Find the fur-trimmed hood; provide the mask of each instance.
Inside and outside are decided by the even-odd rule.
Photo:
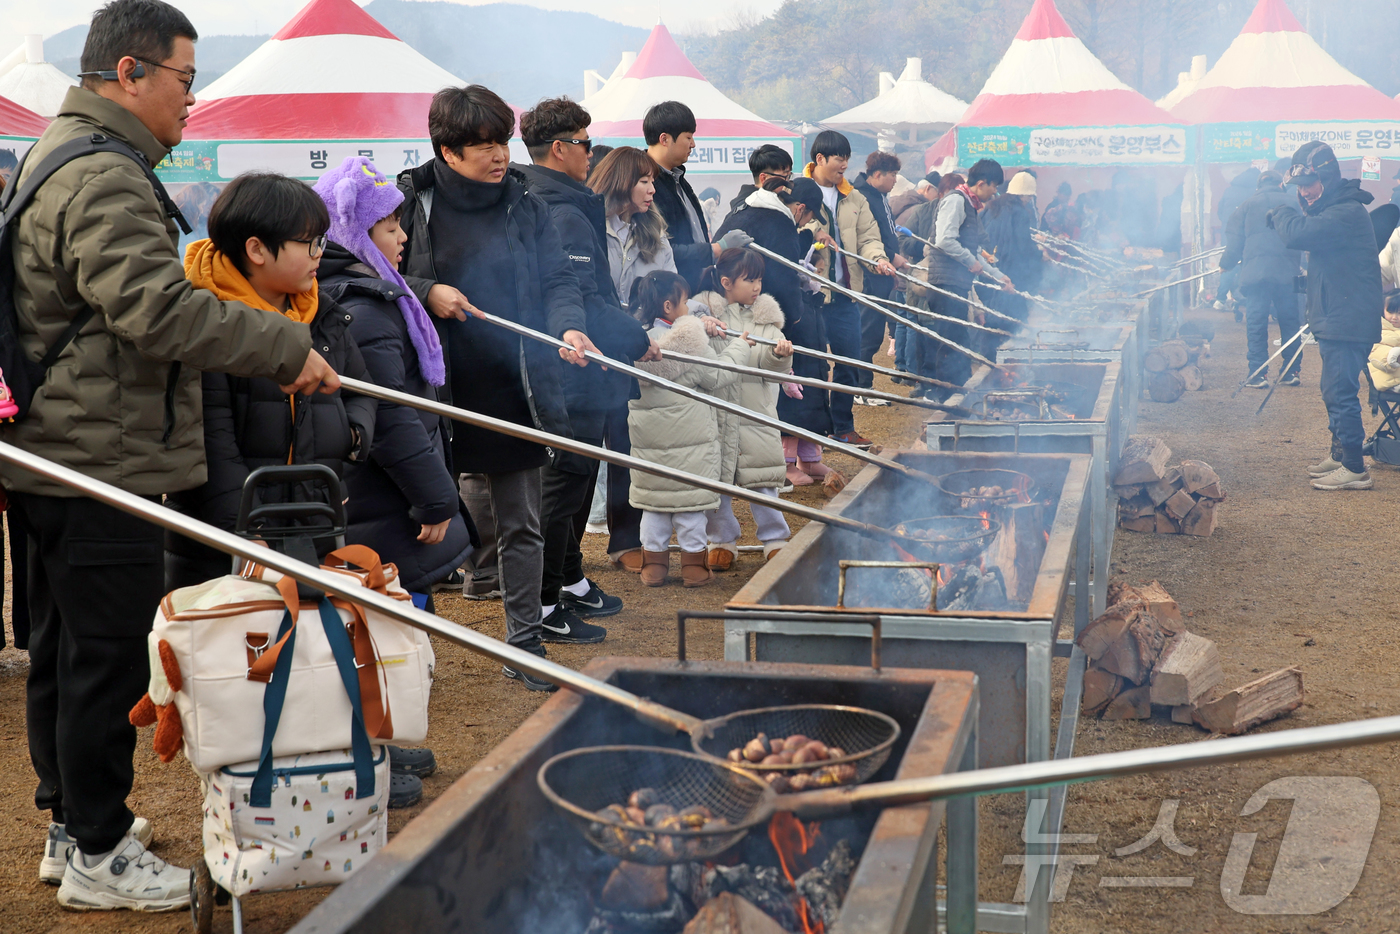
[[[699,318],[687,314],[674,322],[669,329],[658,327],[651,328],[650,335],[661,349],[694,356],[702,356],[709,343],[709,339]],[[638,362],[634,365],[657,376],[674,382],[694,364],[676,360],[662,360],[653,362]]]
[[[785,317],[781,308],[777,301],[767,294],[761,294],[747,312],[754,325],[772,325],[780,328],[784,327]],[[713,291],[706,291],[698,294],[691,300],[701,302],[709,311],[710,315],[719,319],[732,327],[735,315],[730,308],[737,308],[726,301],[725,297]]]

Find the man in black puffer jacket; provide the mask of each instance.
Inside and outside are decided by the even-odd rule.
[[[1298,300],[1294,285],[1300,269],[1300,253],[1285,246],[1278,233],[1267,225],[1267,215],[1275,208],[1296,205],[1296,196],[1283,190],[1281,174],[1270,171],[1258,175],[1258,190],[1228,215],[1225,240],[1226,248],[1219,263],[1222,273],[1234,271],[1237,288],[1245,307],[1248,344],[1246,374],[1254,373],[1269,357],[1268,328],[1271,315],[1277,320],[1282,340],[1292,337],[1299,330]],[[1293,359],[1302,342],[1300,338],[1284,349],[1280,361],[1281,368],[1293,362],[1282,381],[1291,386],[1300,385],[1301,355]],[[1268,385],[1266,367],[1245,384],[1251,388],[1262,388]]]
[[[544,202],[526,190],[524,176],[508,171],[509,145],[515,114],[500,97],[482,86],[439,90],[430,106],[428,123],[435,159],[398,177],[406,198],[402,221],[407,236],[403,275],[455,287],[473,307],[559,338],[575,350],[561,351],[457,311],[458,318],[438,321],[446,352],[447,386],[452,404],[557,435],[571,436],[559,360],[586,366],[582,352],[595,349],[585,332],[586,320],[578,280]],[[539,596],[543,571],[540,469],[554,457],[557,469],[584,471],[541,445],[458,424],[450,441],[455,471],[486,475],[496,521],[499,568],[509,643],[544,657],[543,641],[601,641],[606,632],[597,626],[564,635],[541,629]],[[506,666],[504,673],[532,690],[550,691],[558,687]],[[419,297],[434,314],[442,314],[425,290]]]
[[[1312,140],[1295,151],[1289,173],[1305,206],[1304,211],[1288,206],[1271,209],[1267,218],[1288,249],[1308,251],[1307,321],[1322,356],[1321,392],[1327,411],[1333,446],[1327,458],[1309,468],[1314,488],[1321,490],[1365,490],[1373,487],[1362,453],[1364,431],[1359,402],[1359,373],[1381,333],[1382,281],[1375,233],[1365,207],[1374,197],[1361,189],[1359,179],[1343,180],[1332,148]]]
[[[642,324],[622,310],[609,270],[603,198],[583,184],[588,175],[589,113],[570,99],[547,99],[520,117],[520,132],[535,164],[512,166],[522,174],[530,193],[544,200],[579,279],[589,335],[605,355],[628,363],[653,358],[652,345]],[[553,634],[566,635],[579,628],[580,619],[610,616],[622,610],[622,600],[604,592],[584,576],[580,545],[598,472],[597,461],[566,454],[583,472],[546,465],[542,472],[542,526],[545,542],[541,598],[542,627]],[[570,425],[576,440],[627,452],[627,402],[634,381],[627,375],[596,367],[566,369],[564,391]],[[608,472],[609,555],[640,548],[640,510],[633,509],[627,499],[628,470],[611,466]]]

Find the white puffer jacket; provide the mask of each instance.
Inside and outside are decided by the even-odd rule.
[[[779,431],[726,412],[718,412],[722,453],[721,479],[751,490],[783,487],[786,467]],[[731,329],[757,338],[783,340],[784,315],[778,303],[769,295],[760,295],[752,306],[727,303],[723,295],[707,290],[694,298]],[[777,418],[777,400],[780,384],[750,376],[739,376],[737,381],[716,392],[720,397],[772,418]],[[776,357],[771,347],[761,344],[751,347],[746,344],[747,354],[739,363],[784,374],[791,370],[791,358]],[[711,348],[719,354],[731,339],[721,337],[710,339]]]
[[[718,412],[713,407],[639,380],[640,398],[629,401],[628,428],[634,457],[715,480],[721,480],[721,451]],[[635,508],[653,512],[700,512],[719,508],[720,495],[677,481],[633,470],[630,474],[629,502]],[[721,357],[733,363],[745,363],[750,348],[743,340],[726,341],[720,354],[712,350],[700,319],[689,315],[680,318],[669,328],[655,326],[648,334],[661,348],[710,359]],[[737,374],[714,368],[668,360],[636,363],[638,367],[682,385],[714,394],[738,380]]]

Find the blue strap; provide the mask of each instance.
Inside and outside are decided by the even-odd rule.
[[[287,635],[287,640],[280,651],[270,680],[265,688],[263,702],[265,723],[259,763],[251,787],[249,801],[250,806],[265,808],[271,806],[270,796],[274,783],[272,768],[272,751],[273,741],[284,705],[291,665],[295,647],[296,633],[290,612],[286,610],[274,644]]]
[[[324,630],[352,707],[352,749],[356,780],[356,799],[370,797],[375,794],[375,782],[373,756],[364,720],[353,649],[343,622],[329,599],[323,597],[318,606]],[[277,635],[277,641],[292,630],[278,657],[271,679],[265,689],[263,703],[265,722],[261,754],[250,790],[249,803],[251,807],[267,808],[271,806],[271,793],[274,785],[272,745],[284,706],[296,636],[291,617],[287,611]]]
[[[318,603],[323,627],[352,707],[352,749],[356,780],[356,799],[371,797],[376,793],[372,751],[365,722],[353,647],[343,621],[327,596]]]

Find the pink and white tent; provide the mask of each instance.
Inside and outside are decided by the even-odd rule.
[[[183,143],[157,169],[162,178],[175,182],[226,181],[247,170],[270,170],[312,179],[349,156],[366,153],[388,175],[431,158],[426,116],[433,94],[442,88],[466,83],[402,42],[352,0],[311,0],[272,38],[202,91],[185,130]]]
[[[0,151],[8,151],[18,161],[47,127],[49,120],[3,97],[0,97]],[[0,165],[1,169],[9,161],[6,157]]]
[[[1180,120],[1204,125],[1203,135],[1204,155],[1207,161],[1239,162],[1288,156],[1307,139],[1325,139],[1342,158],[1370,155],[1400,156],[1400,105],[1340,65],[1305,31],[1283,0],[1260,0],[1243,29],[1191,93],[1172,106],[1171,113]]]
[[[1051,0],[1036,0],[1012,43],[958,123],[925,153],[927,167],[967,165],[982,158],[995,158],[1004,165],[1115,165],[1184,164],[1190,141],[1181,122],[1115,77],[1074,34]]]
[[[677,100],[690,107],[697,119],[696,148],[687,165],[689,172],[709,174],[748,174],[747,157],[752,150],[768,142],[792,151],[795,164],[801,161],[801,136],[767,121],[729,99],[705,79],[685,55],[664,25],[658,23],[629,69],[583,102],[593,119],[589,129],[592,138],[614,145],[643,146],[642,120],[649,107],[664,101]]]

